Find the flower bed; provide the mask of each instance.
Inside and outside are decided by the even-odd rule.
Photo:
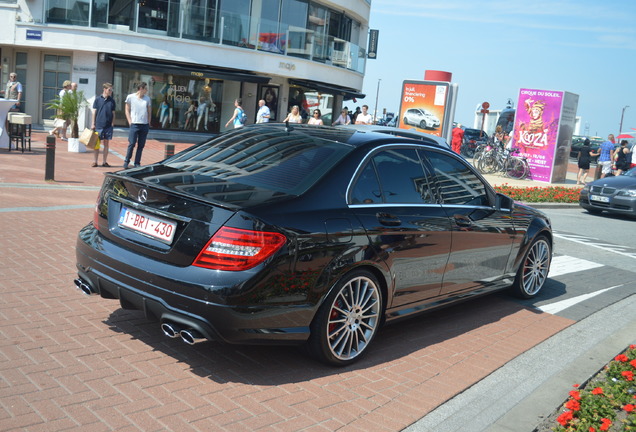
[[[569,392],[570,396],[563,406],[564,410],[560,410],[556,419],[556,426],[551,429],[556,432],[636,431],[636,345],[631,345],[624,353],[617,356],[595,377],[584,388],[574,385],[576,389]]]
[[[494,187],[496,191],[509,196],[516,201],[528,203],[548,202],[565,203],[578,203],[579,199],[580,189],[576,188],[558,186],[538,187],[516,187],[505,184]]]

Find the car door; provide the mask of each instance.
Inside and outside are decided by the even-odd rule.
[[[430,173],[426,171],[414,147],[386,146],[369,155],[350,189],[349,206],[359,219],[366,230],[370,241],[376,251],[388,265],[395,284],[390,290],[394,299],[389,298],[389,307],[397,307],[431,298],[439,294],[450,249],[450,222],[446,213],[432,195],[430,187]]]
[[[422,156],[428,163],[428,167],[434,174],[434,193],[442,204],[442,208],[450,220],[452,242],[448,264],[444,273],[441,295],[452,295],[474,290],[494,288],[502,284],[502,280],[511,252],[516,233],[510,210],[496,208],[496,196],[490,189],[466,162],[455,156],[434,150],[426,150]]]

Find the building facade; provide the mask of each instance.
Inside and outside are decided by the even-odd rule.
[[[156,129],[197,131],[213,133],[225,130],[225,123],[233,114],[235,98],[241,98],[250,123],[254,121],[259,99],[265,99],[271,111],[272,121],[281,121],[293,105],[298,105],[305,117],[314,106],[322,109],[326,124],[347,100],[364,97],[360,92],[366,65],[370,0],[343,0],[339,2],[304,0],[0,0],[0,72],[3,90],[11,71],[16,71],[23,90],[21,109],[32,116],[34,123],[47,124],[54,115],[45,105],[57,96],[65,79],[76,82],[90,102],[95,95],[101,94],[101,83],[112,82],[117,106],[116,125],[125,127],[124,102],[127,94],[134,92],[138,82],[147,82],[153,106],[151,127]]]

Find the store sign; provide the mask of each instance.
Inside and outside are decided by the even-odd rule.
[[[368,58],[371,59],[376,59],[377,57],[378,40],[379,34],[379,30],[370,30],[369,35],[368,54]]]
[[[427,81],[403,81],[402,96],[400,107],[399,116],[400,122],[399,127],[403,129],[413,129],[438,136],[445,136],[445,119],[448,102],[449,88],[449,82]]]
[[[41,30],[37,30],[27,29],[26,32],[26,39],[29,40],[42,40],[42,32]]]

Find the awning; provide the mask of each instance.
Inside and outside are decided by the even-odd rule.
[[[198,78],[204,78],[228,80],[257,83],[264,84],[269,82],[271,78],[266,76],[257,75],[249,72],[230,69],[216,68],[184,63],[171,63],[154,59],[135,58],[108,54],[107,58],[115,62],[116,66],[121,68],[137,70],[144,69],[155,72],[190,76]]]
[[[342,95],[344,98],[344,100],[348,100],[356,98],[363,99],[366,95],[352,89],[335,85],[327,84],[320,82],[305,80],[289,79],[289,83],[292,85],[296,85],[304,87],[308,89],[335,95]]]

